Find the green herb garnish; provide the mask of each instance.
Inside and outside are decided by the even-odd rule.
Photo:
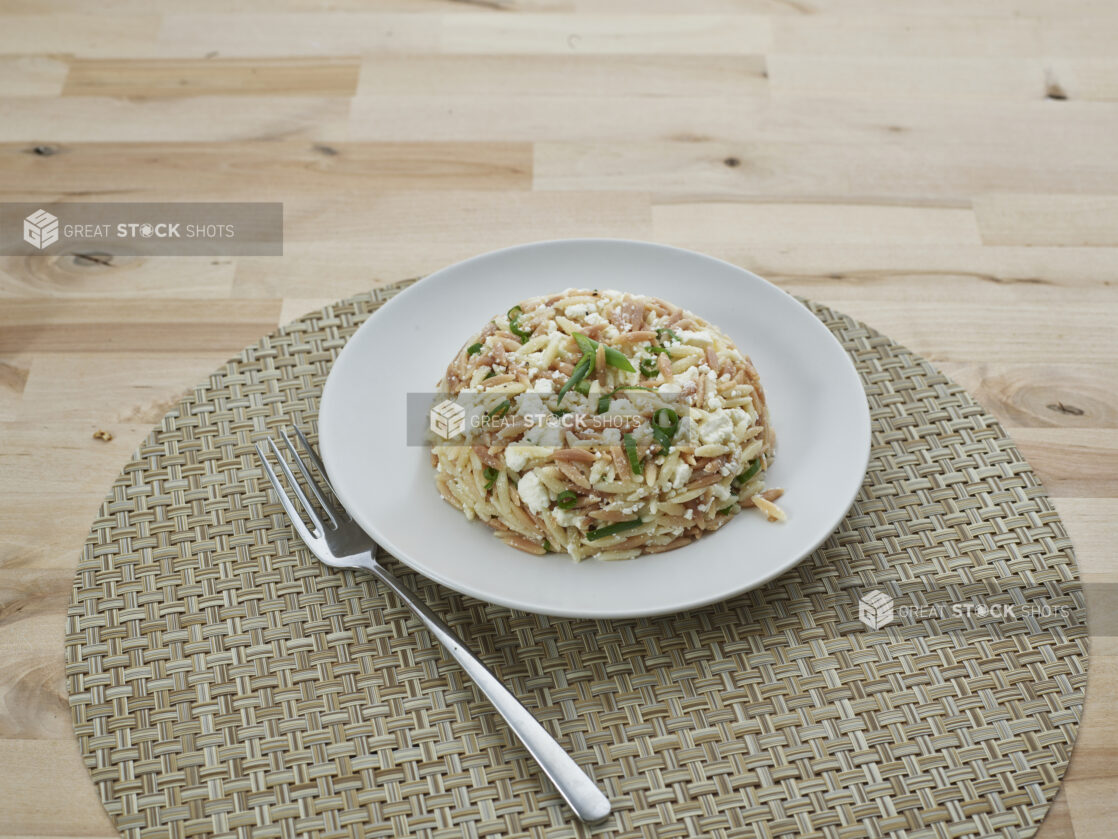
[[[486,480],[484,487],[486,491],[492,489],[499,475],[499,471],[492,467],[486,466],[483,472],[483,475]]]
[[[487,414],[494,419],[503,417],[507,414],[511,407],[511,402],[506,398]]]
[[[623,445],[627,455],[631,469],[634,475],[638,475],[642,474],[642,469],[639,456],[634,438],[631,434],[626,433],[623,437]]]
[[[550,553],[550,552],[554,552],[554,548],[553,548],[548,540],[544,538],[543,543],[544,550]]]
[[[716,514],[722,516],[729,515],[733,509],[734,504],[732,504],[718,510]]]
[[[609,409],[611,395],[604,395],[599,397],[597,407],[597,414],[605,414]]]
[[[663,452],[670,451],[671,442],[678,430],[680,423],[680,418],[674,410],[665,407],[657,410],[653,415],[651,426],[653,435]]]
[[[557,405],[561,403],[566,393],[572,388],[576,387],[586,376],[592,367],[594,360],[594,355],[584,355],[572,371],[572,375],[562,387],[558,393]]]
[[[640,373],[646,378],[655,378],[659,373],[659,366],[655,357],[648,357],[640,360]]]
[[[527,343],[531,336],[531,332],[523,329],[519,325],[518,320],[523,313],[521,307],[518,305],[513,307],[508,311],[507,315],[509,322],[509,328],[511,332],[519,338],[522,344]]]
[[[620,351],[611,347],[605,347],[605,360],[608,365],[627,372],[636,372],[629,359]],[[576,331],[573,336],[583,353],[595,353],[599,343]]]
[[[471,345],[467,348],[467,355],[470,356],[480,353],[482,349],[482,344],[479,342]]]
[[[751,462],[750,466],[736,477],[733,482],[736,486],[746,483],[757,474],[761,467],[761,460],[758,458]]]
[[[623,532],[637,527],[641,525],[642,521],[638,518],[633,520],[618,522],[587,532],[586,537],[588,541],[593,541]]]
[[[568,510],[574,508],[578,502],[578,497],[576,493],[570,490],[565,490],[556,495],[556,500],[557,506],[561,509]]]
[[[655,331],[662,346],[666,344],[664,336],[665,334],[673,340],[677,342],[681,342],[680,337],[669,328],[657,328]]]

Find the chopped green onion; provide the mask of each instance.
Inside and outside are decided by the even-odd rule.
[[[618,522],[592,530],[586,533],[586,537],[588,541],[593,541],[632,529],[641,525],[642,521],[638,518],[633,520]]]
[[[642,359],[640,363],[640,373],[647,378],[655,378],[659,373],[659,366],[654,356]]]
[[[544,538],[543,543],[544,550],[550,553],[550,552],[554,552],[554,548],[553,548],[548,540]]]
[[[492,467],[487,467],[484,468],[483,474],[486,480],[484,487],[487,490],[492,489],[499,475],[498,470]]]
[[[591,383],[588,379],[584,379],[576,385],[575,390],[581,394],[587,396],[590,394]]]
[[[662,346],[665,344],[664,334],[668,335],[673,340],[677,342],[681,342],[680,337],[669,328],[657,328],[655,331]]]
[[[605,347],[605,361],[609,365],[627,372],[636,372],[629,359],[620,351],[611,347]],[[576,332],[572,335],[584,353],[592,352],[596,354],[598,342],[594,341],[581,333]]]
[[[678,430],[680,422],[680,418],[674,410],[665,407],[657,410],[653,415],[651,426],[653,435],[663,452],[670,452],[671,442]]]
[[[757,474],[761,467],[761,460],[758,458],[751,462],[749,467],[737,476],[733,482],[736,486],[746,483]]]
[[[483,381],[488,379],[496,375],[495,371],[491,368],[487,374],[483,379]]]
[[[610,395],[604,395],[599,397],[597,408],[597,414],[604,414],[609,410],[610,402]]]
[[[623,445],[627,455],[631,469],[634,475],[638,475],[642,474],[642,469],[635,441],[631,434],[626,433],[623,437]]]
[[[597,343],[581,333],[576,332],[572,334],[578,346],[584,355],[591,354],[596,354]]]
[[[566,393],[572,388],[577,386],[585,377],[589,371],[593,363],[594,357],[591,355],[584,355],[572,372],[572,375],[562,387],[558,393],[557,405],[561,403]]]
[[[479,342],[471,345],[467,348],[467,355],[470,356],[480,353],[482,349],[482,344]]]
[[[670,355],[670,349],[666,347],[662,346],[655,346],[651,345],[646,348],[648,352],[656,354],[659,353],[665,353]]]
[[[578,502],[578,497],[576,493],[570,490],[564,490],[557,495],[556,500],[557,506],[561,509],[568,510],[574,508]]]
[[[605,359],[607,364],[621,370],[628,372],[636,372],[636,371],[629,359],[617,349],[610,347],[606,347],[605,352]]]
[[[732,504],[718,510],[716,514],[722,516],[729,515],[733,509],[734,504]]]
[[[509,321],[509,330],[519,338],[522,344],[526,343],[531,336],[531,332],[523,329],[519,326],[518,321],[519,317],[523,314],[521,307],[518,305],[511,308],[507,314]]]
[[[509,400],[505,399],[489,412],[489,416],[493,418],[500,418],[506,415],[511,408],[511,404]]]
[[[567,409],[556,409],[551,411],[552,414],[557,417],[560,417],[571,412]]]

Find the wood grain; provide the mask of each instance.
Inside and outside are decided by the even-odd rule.
[[[535,239],[587,235],[654,239],[702,250],[757,272],[786,289],[847,311],[926,356],[967,388],[1004,424],[1046,484],[1075,543],[1091,606],[1092,668],[1085,720],[1065,784],[1038,838],[1103,839],[1113,834],[1118,766],[1118,569],[1113,548],[1118,532],[1118,192],[1118,4],[1108,0],[952,0],[900,4],[874,0],[357,0],[117,1],[94,8],[82,0],[10,0],[0,14],[0,200],[283,200],[288,225],[284,257],[146,259],[98,254],[0,258],[0,813],[0,836],[113,837],[71,737],[62,675],[63,616],[74,562],[90,521],[122,462],[185,389],[280,322],[371,286],[420,275],[482,251]]]
[[[356,59],[214,59],[205,62],[177,59],[80,59],[72,61],[61,92],[62,96],[159,97],[181,97],[205,95],[247,95],[352,96],[356,91],[360,62]]]

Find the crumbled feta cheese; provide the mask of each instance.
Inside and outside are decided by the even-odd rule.
[[[615,427],[607,427],[601,431],[600,435],[603,442],[611,444],[617,444],[621,442],[621,432],[619,428]]]
[[[658,386],[658,391],[661,395],[670,396],[679,394],[682,389],[681,385],[676,381],[666,382]]]
[[[523,394],[519,401],[518,413],[523,416],[541,416],[551,413],[544,404],[540,396],[535,391],[530,391]]]
[[[577,527],[581,526],[583,517],[573,510],[555,509],[554,514],[555,520],[560,526],[565,527],[573,526]]]
[[[672,489],[678,489],[685,485],[692,475],[692,467],[682,461],[678,461],[672,477]]]
[[[559,421],[553,417],[549,417],[545,422],[534,425],[526,431],[523,437],[523,442],[542,447],[557,447],[561,445],[561,427]]]
[[[553,383],[550,379],[540,378],[534,383],[534,390],[539,393],[552,393],[554,387]]]
[[[721,409],[724,403],[722,399],[716,394],[712,392],[708,394],[705,408],[710,411]]]
[[[714,342],[713,336],[709,332],[705,331],[680,330],[676,332],[682,342],[704,346],[711,346]]]
[[[729,414],[723,410],[710,415],[698,425],[698,432],[699,440],[704,444],[711,445],[728,443],[732,439],[733,429],[733,423]]]
[[[513,444],[506,447],[504,452],[506,465],[515,472],[520,472],[531,459],[549,457],[552,452],[552,448],[532,445]]]
[[[693,517],[694,510],[692,508],[688,508],[684,514],[684,518],[691,520]]]
[[[585,319],[591,308],[589,304],[583,303],[579,303],[568,306],[565,311],[566,318],[574,318]]]
[[[635,407],[629,399],[625,398],[615,398],[611,400],[610,406],[606,414],[625,416],[634,414],[637,412]]]
[[[533,513],[539,513],[548,508],[550,504],[550,499],[546,488],[534,469],[520,478],[517,484],[517,489],[522,501]]]
[[[590,311],[585,317],[585,322],[589,325],[603,325],[609,323],[606,319],[596,311]]]

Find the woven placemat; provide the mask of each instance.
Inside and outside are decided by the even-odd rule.
[[[92,528],[76,574],[66,636],[66,674],[76,735],[96,789],[119,830],[135,837],[660,837],[1031,837],[1046,813],[1066,766],[1084,702],[1087,660],[1086,613],[1071,545],[1042,487],[1001,427],[960,389],[923,360],[845,315],[808,303],[854,358],[873,410],[873,453],[861,494],[837,532],[801,565],[759,590],[701,610],[665,618],[604,622],[544,618],[482,603],[402,573],[596,778],[615,805],[612,819],[592,830],[573,824],[564,805],[485,701],[404,609],[365,576],[326,570],[297,542],[267,487],[251,444],[293,422],[313,429],[322,386],[332,360],[354,330],[400,285],[329,306],[285,326],[218,370],[163,419],[123,469]]]

